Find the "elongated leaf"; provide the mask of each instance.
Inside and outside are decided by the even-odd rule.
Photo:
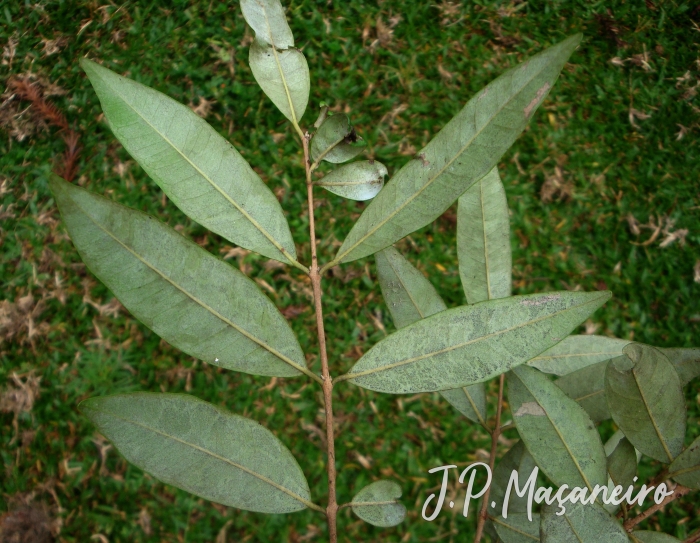
[[[532,521],[529,520],[526,513],[509,513],[507,518],[499,517],[492,517],[491,520],[500,539],[505,543],[525,543],[540,542],[540,528],[538,520],[538,516],[533,515]]]
[[[153,217],[117,204],[53,176],[50,185],[69,233],[84,262],[134,316],[168,342],[192,356],[229,369],[259,375],[294,377],[306,370],[304,356],[291,328],[269,299],[261,293],[256,284],[236,269],[212,255]]]
[[[550,349],[528,361],[528,365],[536,368],[543,372],[563,376],[588,366],[609,360],[622,354],[622,349],[631,341],[593,335],[573,335],[565,338],[559,343]]]
[[[501,517],[509,482],[514,473],[517,473],[517,482],[518,488],[523,488],[536,466],[535,462],[522,441],[518,441],[503,457],[494,469],[489,498],[488,511],[491,516]],[[508,497],[507,515],[509,519],[511,514],[526,513],[528,508],[528,496],[519,497],[512,487]],[[494,501],[495,507],[491,506]]]
[[[616,485],[620,485],[625,489],[632,484],[637,470],[637,465],[641,457],[641,453],[635,449],[619,429],[604,445],[605,453],[607,457],[608,481],[608,485],[607,496],[611,496]],[[609,504],[603,504],[603,507],[612,514],[618,511],[621,505]]]
[[[495,299],[510,296],[512,287],[511,271],[512,261],[510,242],[509,215],[505,191],[496,167],[495,167],[485,177],[478,181],[459,198],[457,226],[457,248],[461,281],[467,300],[471,304],[490,299]]]
[[[607,485],[606,458],[600,436],[587,414],[576,402],[569,398],[541,372],[527,366],[518,366],[508,376],[508,398],[513,418],[521,438],[540,469],[558,486],[567,484],[571,487],[585,487],[592,491],[595,485]]]
[[[697,437],[685,451],[684,451],[673,461],[669,467],[669,476],[678,483],[690,488],[700,489],[700,437]]]
[[[268,45],[273,46],[279,49],[286,49],[294,46],[294,39],[290,28],[287,22],[283,7],[279,0],[241,0],[241,9],[246,20],[256,34],[256,37]]]
[[[436,391],[470,385],[487,380],[525,362],[559,341],[611,297],[609,292],[584,293],[580,292],[558,292],[505,298],[447,310],[410,325],[389,336],[370,349],[341,380],[349,379],[359,386],[377,391],[397,394]]]
[[[610,414],[605,397],[605,373],[608,361],[603,361],[583,368],[568,374],[555,381],[556,385],[563,390],[565,394],[581,405],[595,423],[608,419]]]
[[[661,532],[651,531],[634,531],[630,534],[633,541],[643,543],[672,543],[676,542],[680,543],[681,540]]]
[[[556,514],[559,510],[557,503],[544,507],[541,514],[541,543],[628,543],[627,534],[621,524],[597,503],[585,505],[565,503],[566,513],[560,516]]]
[[[653,458],[669,464],[682,451],[686,425],[686,412],[685,403],[678,375],[667,357],[654,347],[638,344],[630,344],[623,349],[624,354],[610,361],[606,373],[606,386],[605,395],[614,421],[637,450]]]
[[[672,348],[664,349],[659,350],[667,356],[679,375],[681,386],[684,386],[692,380],[700,375],[700,348]]]
[[[364,201],[374,198],[384,186],[384,177],[389,173],[384,165],[376,161],[358,161],[341,167],[324,176],[321,180],[314,183],[337,195],[353,200]]]
[[[214,502],[246,510],[269,513],[287,513],[304,509],[311,504],[308,484],[301,469],[289,450],[268,430],[256,422],[234,414],[191,396],[182,394],[135,393],[88,399],[80,404],[80,408],[115,446],[127,460],[162,481]]]
[[[402,493],[399,485],[392,481],[380,480],[365,487],[353,497],[351,504],[352,510],[358,517],[372,525],[380,527],[389,527],[397,525],[405,519],[406,509],[398,500]]]
[[[430,282],[393,247],[389,247],[375,254],[380,286],[396,328],[399,329],[446,309],[446,305]],[[486,415],[486,397],[484,383],[477,384],[441,392],[442,396],[456,409],[470,420],[485,425]]]
[[[249,53],[249,62],[253,75],[262,89],[275,105],[293,124],[298,125],[307,107],[310,90],[310,76],[307,62],[303,54],[299,50],[291,48],[281,50],[266,44],[256,38],[251,45]]]
[[[310,151],[313,162],[324,160],[331,163],[342,163],[354,158],[364,150],[366,143],[355,131],[350,124],[348,116],[344,114],[330,115],[324,120],[311,141]]]
[[[117,74],[87,59],[82,59],[81,64],[99,97],[103,111],[115,136],[130,154],[178,207],[191,218],[217,234],[238,245],[282,262],[296,261],[296,252],[289,228],[276,197],[235,149],[200,117],[187,107],[156,91]]]
[[[455,200],[496,166],[497,162],[522,131],[554,83],[566,61],[579,43],[581,36],[576,35],[546,50],[508,71],[488,85],[461,110],[413,159],[397,172],[381,193],[365,210],[339,249],[336,259],[341,262],[352,261],[377,252],[412,232],[430,223],[445,211]]]

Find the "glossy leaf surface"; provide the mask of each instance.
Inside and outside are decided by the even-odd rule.
[[[289,450],[268,430],[256,422],[229,412],[191,396],[182,394],[135,393],[94,398],[81,402],[80,408],[113,444],[127,460],[162,481],[214,502],[251,511],[270,513],[286,513],[305,509],[310,502],[309,487],[303,472]]]
[[[49,183],[72,240],[89,269],[106,285],[133,315],[166,341],[190,355],[228,369],[259,375],[294,377],[305,367],[305,359],[298,342],[287,322],[269,299],[261,293],[256,284],[239,271],[149,215],[125,207],[66,182],[54,175]]]
[[[372,525],[380,527],[389,527],[397,525],[405,519],[406,509],[398,500],[402,493],[399,485],[392,481],[380,480],[365,487],[353,497],[351,504],[352,510],[358,517]]]
[[[285,262],[296,260],[296,252],[289,228],[277,198],[230,143],[190,109],[161,93],[115,73],[87,59],[81,59],[81,65],[87,74],[98,96],[112,132],[129,153],[177,206],[192,219],[231,242],[271,258]]]
[[[377,391],[397,394],[436,391],[470,385],[487,380],[525,362],[559,341],[611,297],[608,292],[560,292],[511,297],[446,310],[401,329],[378,343],[355,364],[349,373],[339,379],[349,379],[359,386]]]
[[[351,200],[364,201],[374,198],[384,186],[384,178],[388,173],[386,167],[378,161],[359,161],[342,166],[326,175],[314,184],[322,187],[330,192]]]

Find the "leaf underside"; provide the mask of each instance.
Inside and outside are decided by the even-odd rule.
[[[353,497],[351,504],[352,510],[358,517],[372,525],[380,527],[387,527],[396,526],[404,520],[407,508],[397,501],[402,495],[399,485],[392,481],[380,480],[366,486]]]
[[[566,503],[566,512],[562,516],[556,515],[560,508],[556,503],[550,506],[545,506],[542,511],[540,529],[542,543],[628,543],[628,536],[621,524],[597,503],[587,505]]]

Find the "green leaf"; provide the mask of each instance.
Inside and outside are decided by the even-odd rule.
[[[266,44],[257,38],[251,45],[249,53],[249,62],[251,70],[256,80],[262,89],[280,111],[297,127],[307,107],[310,90],[310,78],[308,65],[303,53],[293,48],[281,50]]]
[[[611,496],[614,490],[615,486],[620,486],[626,490],[629,486],[634,484],[634,479],[636,475],[638,458],[637,452],[628,440],[624,436],[623,432],[617,431],[605,444],[604,448],[607,459],[608,485],[607,496]],[[618,510],[620,506],[612,503],[602,505],[609,513],[614,513]]]
[[[614,421],[638,451],[662,462],[669,463],[682,451],[686,425],[686,407],[678,375],[668,358],[658,350],[649,346],[633,343],[623,349],[624,354],[610,361],[607,366],[605,395]]]
[[[595,423],[611,418],[605,397],[605,373],[608,361],[603,361],[583,368],[568,374],[554,381],[557,386],[563,390],[565,394],[581,405]]]
[[[380,480],[365,487],[353,497],[351,504],[352,510],[358,517],[372,525],[380,527],[387,527],[396,526],[404,520],[406,513],[406,509],[398,500],[402,493],[399,485],[392,481]]]
[[[566,513],[560,516],[556,514],[560,509],[556,503],[550,506],[545,506],[541,513],[541,524],[540,531],[542,543],[629,543],[628,538],[623,526],[597,503],[585,505],[580,503],[575,504],[565,503]]]
[[[373,254],[436,219],[462,194],[493,169],[524,128],[553,85],[565,63],[580,41],[582,35],[576,35],[544,51],[505,73],[488,85],[463,108],[413,159],[397,172],[383,190],[365,210],[343,243],[334,261],[348,262]]]
[[[630,535],[635,542],[646,543],[672,543],[676,542],[680,543],[681,540],[661,532],[651,531],[633,531]]]
[[[700,437],[697,437],[685,451],[684,451],[673,461],[669,467],[669,477],[678,483],[690,488],[696,489],[700,489]]]
[[[446,310],[410,325],[392,334],[374,346],[356,363],[348,374],[340,377],[335,381],[350,379],[358,386],[376,391],[398,394],[436,391],[465,386],[485,381],[523,363],[559,341],[587,318],[610,297],[610,292],[559,292],[504,298]]]
[[[279,0],[241,0],[240,4],[245,20],[249,24],[256,34],[257,38],[265,43],[278,49],[286,49],[294,46],[294,38],[285,15],[284,9]]]
[[[190,355],[228,369],[259,375],[291,377],[310,372],[306,369],[304,355],[289,325],[271,301],[261,293],[256,284],[239,271],[185,238],[174,230],[150,216],[112,202],[53,176],[49,183],[72,240],[89,269],[106,285],[133,315],[169,343]]]
[[[310,151],[312,160],[317,163],[323,160],[332,163],[341,163],[353,159],[364,150],[366,143],[362,138],[358,136],[350,124],[348,116],[344,114],[334,114],[329,116],[324,120],[311,141]]]
[[[389,247],[375,254],[380,288],[397,330],[419,320],[445,310],[446,305],[430,282],[393,247]],[[474,385],[444,391],[440,394],[456,409],[470,420],[485,425],[486,413],[486,397],[484,383],[478,383]]]
[[[468,303],[471,304],[486,300],[511,296],[512,281],[511,277],[512,261],[510,242],[509,217],[505,191],[496,167],[495,168],[484,177],[478,181],[458,199],[457,248],[461,281]]]
[[[593,423],[583,409],[576,402],[569,398],[545,375],[533,368],[526,366],[515,367],[508,375],[508,398],[513,418],[521,438],[537,464],[546,475],[558,486],[567,484],[571,487],[586,487],[591,491],[597,485],[605,486],[607,482],[606,457],[600,437]]]
[[[681,385],[684,386],[692,380],[700,375],[700,348],[671,348],[663,349],[660,350],[670,361],[674,366],[679,376]]]
[[[509,513],[507,518],[499,517],[491,517],[491,521],[500,539],[505,543],[530,543],[540,541],[540,531],[539,522],[537,522],[537,516],[533,515],[533,520],[530,521],[526,513]]]
[[[245,510],[269,513],[288,513],[315,506],[310,501],[309,487],[303,472],[289,450],[268,430],[256,422],[234,414],[191,396],[182,394],[133,393],[94,398],[81,402],[80,408],[128,461],[160,480],[211,501]]]
[[[561,342],[529,361],[528,365],[536,368],[543,372],[563,376],[588,366],[609,360],[622,354],[622,350],[630,341],[594,335],[573,335],[565,338]]]
[[[384,178],[388,173],[386,167],[378,161],[360,161],[342,166],[326,175],[319,181],[314,182],[315,185],[320,186],[333,193],[352,200],[363,201],[374,198],[384,186]]]
[[[518,473],[518,485],[521,489],[532,473],[536,466],[535,462],[522,441],[518,441],[503,457],[496,466],[493,472],[489,501],[497,503],[495,507],[488,505],[489,514],[500,518],[509,482],[514,471]],[[512,513],[526,513],[528,509],[528,496],[519,497],[512,488],[508,498],[507,515],[509,519]]]
[[[235,244],[283,262],[296,262],[296,252],[286,219],[276,197],[238,152],[207,123],[187,107],[156,91],[113,72],[87,59],[82,59],[81,63],[100,100],[103,111],[115,136],[130,154],[178,207],[192,219]]]

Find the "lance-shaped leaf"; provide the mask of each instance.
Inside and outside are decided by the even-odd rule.
[[[639,530],[641,531],[633,531],[630,535],[631,540],[636,543],[679,543],[682,541],[678,539],[662,532]]]
[[[682,451],[686,425],[686,407],[678,375],[667,357],[658,350],[652,347],[636,343],[625,346],[623,355],[610,361],[607,366],[605,394],[612,417],[615,422],[636,449],[657,460],[669,463]]]
[[[398,171],[380,194],[365,210],[345,240],[336,257],[338,262],[348,262],[372,254],[433,221],[447,209],[455,200],[496,166],[497,162],[522,131],[551,88],[565,63],[581,39],[581,35],[576,35],[546,50],[508,71],[488,85],[465,105],[463,109],[408,163]]]
[[[310,150],[312,159],[315,163],[323,160],[333,163],[341,163],[353,159],[364,150],[366,143],[362,138],[358,136],[354,129],[350,124],[348,116],[344,114],[335,114],[327,116],[311,140]]]
[[[389,527],[397,525],[405,519],[406,509],[398,500],[402,493],[399,485],[392,481],[380,480],[365,487],[353,497],[351,504],[352,510],[358,517],[372,525],[380,527]]]
[[[113,133],[129,153],[177,206],[192,219],[237,245],[283,262],[294,262],[296,258],[295,247],[285,218],[277,198],[230,143],[190,109],[161,93],[115,73],[87,59],[82,59],[81,63],[100,100],[103,111]]]
[[[636,475],[638,458],[637,452],[629,441],[624,436],[621,431],[614,435],[605,444],[604,449],[607,456],[608,486],[607,496],[611,496],[615,487],[620,486],[626,491],[629,486],[634,484],[634,479]],[[611,503],[602,505],[609,513],[614,513],[619,509],[619,505]]]
[[[133,393],[94,398],[81,402],[80,408],[113,444],[127,460],[162,481],[217,503],[246,510],[269,513],[288,513],[315,506],[310,501],[309,486],[301,469],[289,450],[268,430],[256,422],[234,414],[191,396],[182,394],[144,393]]]
[[[470,385],[487,380],[525,362],[559,341],[610,298],[610,292],[557,292],[552,293],[510,297],[446,310],[410,325],[392,334],[375,345],[354,365],[350,372],[336,380],[349,380],[361,387],[377,391],[396,394],[438,391]]]
[[[446,305],[430,282],[393,247],[389,247],[375,254],[379,280],[382,293],[395,325],[399,329],[446,309]],[[477,384],[444,391],[440,393],[452,406],[470,420],[485,425],[486,413],[486,397],[484,383]]]
[[[684,451],[673,461],[669,467],[669,476],[678,483],[690,488],[696,489],[700,489],[700,437],[697,437],[685,451]]]
[[[501,517],[510,480],[517,473],[517,481],[514,480],[519,489],[524,487],[525,483],[530,477],[536,466],[535,462],[522,441],[518,441],[501,459],[494,469],[489,498],[488,511],[491,516]],[[528,509],[528,496],[519,497],[513,487],[508,495],[507,518],[511,518],[511,513],[526,513]],[[494,501],[495,507],[491,506]]]
[[[262,89],[275,105],[296,127],[305,112],[308,102],[310,87],[310,78],[308,65],[303,53],[296,49],[278,49],[257,39],[251,44],[249,55],[249,62],[253,75]]]
[[[540,528],[538,520],[539,516],[533,516],[532,521],[530,521],[526,513],[509,513],[507,518],[499,517],[489,517],[500,539],[504,543],[525,543],[540,542]]]
[[[174,230],[145,213],[125,207],[52,176],[50,186],[72,240],[89,269],[106,285],[133,315],[169,343],[190,355],[228,369],[259,375],[291,377],[308,372],[300,346],[287,322],[269,299],[261,293],[256,284],[239,271],[209,253]]]
[[[541,513],[541,524],[540,531],[542,543],[630,543],[622,524],[597,503],[590,504],[572,503],[565,503],[566,512],[560,516],[556,514],[560,507],[555,503],[544,507]]]
[[[519,366],[508,374],[508,398],[513,418],[521,438],[540,469],[558,486],[567,484],[571,487],[585,487],[591,491],[597,485],[605,486],[607,482],[606,457],[600,437],[594,425],[584,410],[574,401],[567,396],[541,372],[527,366]]]
[[[700,349],[696,348],[661,348],[660,351],[667,356],[669,360],[673,365],[679,375],[681,386],[684,386],[696,377],[700,376]]]
[[[563,390],[565,394],[581,405],[595,423],[608,419],[610,414],[605,397],[605,372],[608,361],[603,361],[583,368],[568,374],[555,381],[556,385]]]
[[[509,216],[505,191],[497,170],[496,167],[484,177],[478,181],[459,198],[457,225],[457,248],[461,281],[467,300],[471,304],[490,299],[506,297],[511,295],[512,282],[511,278],[512,260],[510,241]]]
[[[529,361],[528,365],[536,368],[543,372],[563,376],[588,366],[609,360],[622,354],[622,349],[631,341],[593,335],[573,335],[565,338],[561,342]]]
[[[279,0],[241,0],[240,5],[245,19],[254,31],[257,38],[268,45],[273,46],[279,49],[286,49],[294,46],[294,38],[285,15],[284,9]]]
[[[320,186],[333,193],[352,200],[363,201],[374,198],[384,186],[384,178],[388,173],[386,167],[378,161],[360,161],[342,166],[324,176],[321,180],[314,182],[315,185]]]

